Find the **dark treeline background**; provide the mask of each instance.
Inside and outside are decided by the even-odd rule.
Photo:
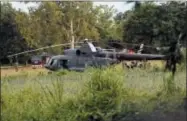
[[[7,55],[8,55],[24,51],[50,45],[71,42],[73,36],[76,42],[81,40],[87,38],[99,41],[104,41],[112,39],[130,43],[143,43],[148,45],[159,46],[164,46],[168,45],[171,41],[175,41],[178,37],[181,32],[185,34],[187,33],[187,6],[186,2],[170,2],[159,4],[159,5],[152,2],[134,2],[134,8],[130,10],[123,13],[119,12],[115,9],[106,5],[94,6],[92,2],[67,2],[63,1],[59,2],[35,2],[40,5],[36,8],[30,8],[28,13],[24,12],[20,10],[16,10],[12,7],[10,3],[1,3],[1,15],[0,50],[0,60],[2,64],[7,62]],[[52,48],[45,51],[60,53],[62,50],[62,48]],[[186,41],[186,36],[184,36],[181,42],[184,45]],[[22,55],[22,58],[28,58],[30,54]],[[129,4],[132,2],[128,2],[125,4]]]

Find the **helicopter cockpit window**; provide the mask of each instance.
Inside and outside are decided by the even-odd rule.
[[[52,59],[50,63],[51,66],[54,62],[54,59]]]
[[[50,65],[54,65],[57,61],[58,60],[52,59],[50,63]]]

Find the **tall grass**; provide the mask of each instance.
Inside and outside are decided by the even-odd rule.
[[[120,120],[119,117],[132,117],[141,113],[150,112],[157,109],[162,109],[169,110],[177,108],[181,103],[182,99],[186,96],[185,78],[186,73],[183,70],[177,73],[176,77],[173,79],[169,73],[166,74],[162,72],[140,69],[128,70],[124,70],[120,65],[102,69],[88,69],[85,73],[73,72],[63,72],[53,73],[48,75],[42,74],[32,77],[30,76],[14,77],[9,78],[7,77],[3,79],[1,104],[2,112],[1,116],[3,121],[97,121],[109,121]],[[16,83],[13,81],[17,80]]]
[[[88,120],[89,117],[89,119],[100,120],[109,120],[114,114],[120,110],[122,102],[123,92],[123,76],[124,72],[117,68],[111,68],[104,70],[100,70],[98,69],[94,70],[91,80],[87,82],[84,88],[83,92],[80,97],[81,102],[84,102],[82,106],[83,106],[82,112],[81,115],[81,120]],[[82,99],[81,97],[85,96]],[[118,75],[115,74],[118,73]]]

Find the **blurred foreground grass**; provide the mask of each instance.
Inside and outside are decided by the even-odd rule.
[[[7,76],[2,79],[2,96],[1,101],[2,111],[1,115],[3,121],[92,121],[96,120],[103,121],[112,121],[116,115],[126,114],[122,116],[124,117],[128,115],[136,115],[140,113],[147,113],[156,110],[174,110],[179,107],[186,96],[186,73],[184,69],[179,69],[173,81],[171,74],[168,72],[164,73],[160,70],[150,69],[124,69],[119,65],[103,69],[95,69],[91,68],[82,73],[76,72],[70,72],[64,71],[48,74],[44,72],[38,73],[33,76],[25,72],[19,76]]]

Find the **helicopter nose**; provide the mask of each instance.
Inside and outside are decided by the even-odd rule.
[[[49,69],[49,66],[46,64],[43,66],[48,69]]]
[[[47,67],[47,64],[44,64],[44,67]]]

